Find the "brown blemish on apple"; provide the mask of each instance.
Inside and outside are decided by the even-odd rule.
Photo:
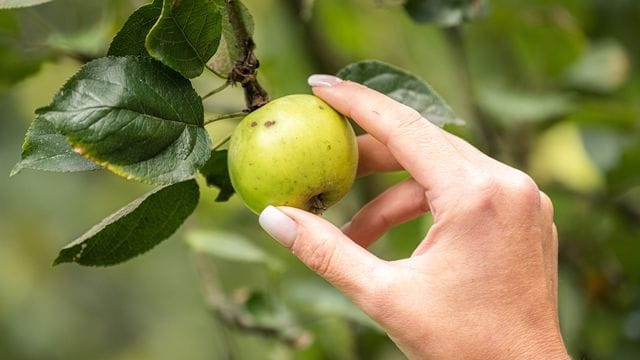
[[[252,121],[250,125],[252,127],[253,127],[257,126],[257,122],[256,121]]]
[[[268,128],[272,126],[273,125],[275,125],[276,121],[266,121],[264,124],[264,126]]]
[[[318,107],[320,110],[324,110],[324,106],[322,105],[318,105]]]

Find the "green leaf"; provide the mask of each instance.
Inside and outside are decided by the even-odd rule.
[[[163,8],[159,19],[147,36],[146,45],[148,52],[155,58],[188,78],[198,77],[203,71],[205,65],[214,54],[218,47],[221,36],[221,15],[213,0],[164,0]]]
[[[200,169],[200,173],[205,177],[208,186],[214,186],[220,188],[220,192],[214,201],[218,202],[224,202],[229,200],[229,199],[235,192],[231,182],[228,170],[227,158],[228,152],[227,150],[223,150],[219,151],[212,151],[210,158],[204,166]]]
[[[78,154],[74,152],[67,142],[64,136],[60,134],[50,122],[45,120],[41,117],[37,117],[32,123],[27,132],[20,161],[16,164],[11,173],[12,176],[26,168],[40,170],[65,172],[84,171],[100,169],[101,167]]]
[[[216,52],[209,62],[209,65],[216,71],[221,74],[226,74],[230,73],[236,61],[240,59],[244,56],[244,49],[246,44],[238,42],[237,38],[230,20],[230,11],[237,11],[243,23],[242,26],[248,35],[252,37],[254,30],[254,23],[253,18],[249,11],[243,3],[239,1],[234,1],[226,6],[226,0],[215,0],[222,17],[222,37],[220,43]]]
[[[640,184],[640,171],[638,171],[638,164],[640,164],[640,140],[637,138],[624,148],[619,160],[614,168],[607,172],[607,185],[611,193],[617,195],[622,193]]]
[[[368,60],[348,65],[336,73],[340,78],[357,82],[376,90],[400,102],[417,110],[420,114],[431,122],[439,126],[447,124],[463,124],[464,122],[455,115],[447,103],[425,82],[416,76],[394,66],[375,60]]]
[[[101,58],[88,63],[68,81],[54,98],[52,104],[37,111],[42,118],[51,122],[60,133],[64,135],[75,151],[113,172],[126,178],[154,184],[168,184],[192,178],[205,163],[210,155],[210,140],[203,124],[203,109],[201,99],[191,86],[190,82],[172,70],[150,58],[126,56]]]
[[[194,179],[159,188],[137,199],[108,217],[61,250],[53,265],[70,262],[91,266],[108,266],[123,262],[148,251],[165,239],[172,235],[194,210],[199,200],[199,187]]]
[[[46,55],[33,51],[23,44],[21,40],[22,34],[20,23],[15,11],[0,11],[0,70],[0,91],[7,89],[31,75],[35,73],[40,69],[41,65],[46,59]]]
[[[162,0],[156,0],[152,3],[141,7],[134,12],[127,20],[120,31],[116,35],[113,40],[108,51],[107,55],[120,56],[130,55],[149,56],[145,44],[147,35],[160,16],[162,8]]]
[[[285,283],[283,291],[288,301],[300,308],[302,311],[314,313],[323,317],[332,316],[344,317],[354,322],[368,327],[375,330],[382,332],[381,328],[355,305],[336,289],[322,282],[306,279],[308,280],[293,280]]]
[[[414,21],[422,23],[434,23],[441,26],[455,26],[467,21],[474,19],[485,14],[488,7],[488,0],[407,0],[404,5],[406,11]]]
[[[580,133],[584,148],[590,158],[601,170],[608,171],[614,168],[619,162],[622,153],[625,140],[623,135],[617,131],[603,126],[598,126],[580,125]]]
[[[564,79],[567,84],[577,89],[602,93],[612,92],[617,89],[629,78],[631,67],[629,58],[623,46],[613,40],[609,40],[593,44],[577,62],[569,68],[565,75]]]
[[[186,242],[194,251],[204,253],[219,258],[227,260],[248,263],[263,264],[274,270],[281,270],[283,266],[280,260],[270,255],[247,239],[240,234],[236,233],[221,231],[209,231],[197,230],[189,232],[186,236]]]
[[[52,0],[0,0],[0,9],[6,9],[17,8],[28,7],[37,5],[51,1]]]
[[[542,93],[526,92],[495,85],[485,84],[478,87],[478,101],[483,110],[505,125],[510,126],[523,125],[521,124],[539,122],[560,117],[569,114],[575,107],[575,103],[572,97],[567,94],[558,92],[550,92]]]

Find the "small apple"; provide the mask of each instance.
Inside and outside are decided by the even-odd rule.
[[[355,134],[349,122],[322,100],[312,95],[289,95],[272,101],[246,116],[239,124],[232,135],[228,155],[228,165],[232,185],[247,206],[256,213],[260,213],[267,205],[296,207],[318,214],[337,202],[346,194],[352,185],[356,175],[358,156]]]

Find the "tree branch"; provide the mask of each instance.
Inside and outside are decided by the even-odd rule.
[[[494,128],[487,119],[485,115],[478,105],[477,98],[473,89],[470,66],[463,39],[462,29],[458,26],[443,29],[446,38],[453,49],[455,59],[458,63],[458,68],[461,69],[463,77],[462,81],[463,87],[471,107],[476,122],[476,126],[485,150],[487,154],[493,157],[499,155],[499,136]]]
[[[269,101],[269,97],[265,89],[259,83],[257,79],[257,70],[259,66],[259,62],[254,52],[255,44],[246,27],[236,0],[225,0],[224,4],[228,13],[235,40],[238,45],[243,47],[243,53],[241,58],[236,60],[229,76],[229,81],[233,84],[240,83],[244,89],[245,99],[249,112],[253,111],[264,105]]]
[[[286,332],[279,328],[257,323],[251,314],[244,311],[228,300],[223,291],[214,267],[211,263],[211,259],[206,255],[198,252],[194,253],[196,266],[201,279],[206,303],[210,311],[220,320],[222,324],[230,328],[266,337],[278,339],[290,347],[297,348],[303,347],[308,344],[310,335],[304,330]]]

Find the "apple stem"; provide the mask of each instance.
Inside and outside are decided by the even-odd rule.
[[[327,208],[322,200],[322,198],[323,194],[321,193],[309,199],[310,205],[310,212],[311,212],[317,215],[322,215]]]

